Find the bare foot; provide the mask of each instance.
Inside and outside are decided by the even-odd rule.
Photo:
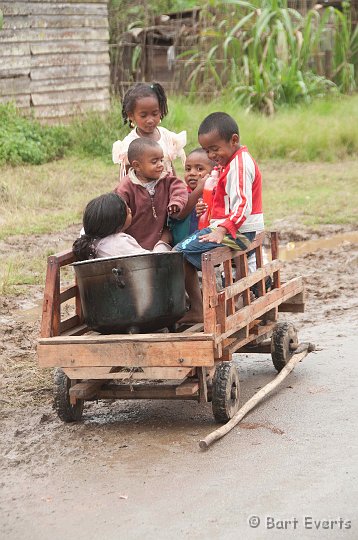
[[[194,324],[203,322],[203,315],[202,311],[189,310],[186,313],[178,322],[180,324]]]

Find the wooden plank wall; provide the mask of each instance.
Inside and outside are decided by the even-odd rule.
[[[0,7],[4,15],[4,24],[0,34],[0,102],[15,101],[17,106],[25,110],[33,111],[35,117],[42,119],[58,119],[90,110],[104,111],[109,108],[110,68],[107,0],[9,0],[0,2]]]

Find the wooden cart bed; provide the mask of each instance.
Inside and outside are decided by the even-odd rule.
[[[212,377],[216,363],[231,360],[233,353],[237,351],[267,352],[267,339],[271,337],[280,311],[302,312],[304,308],[304,285],[301,277],[282,283],[280,273],[282,264],[278,259],[278,236],[274,231],[271,235],[271,261],[263,264],[263,242],[267,233],[260,233],[251,245],[250,250],[255,250],[257,271],[249,275],[246,252],[238,252],[225,248],[218,248],[202,256],[202,281],[204,316],[204,323],[180,328],[174,333],[168,333],[100,335],[89,331],[83,321],[79,292],[76,283],[61,289],[61,275],[64,268],[74,262],[72,252],[66,252],[49,257],[44,296],[41,333],[37,348],[39,365],[44,368],[61,367],[69,379],[75,382],[70,392],[72,399],[107,397],[141,398],[154,397],[174,399],[179,398],[208,400],[207,383]],[[146,385],[141,390],[139,386],[130,388],[127,384],[140,381],[177,381],[177,385]],[[72,299],[75,305],[75,314],[65,320],[61,317],[62,305]],[[218,287],[215,267],[223,268],[225,288]],[[251,302],[250,289],[254,284],[258,285],[259,297]],[[272,290],[266,292],[265,281],[268,276],[272,276]],[[237,307],[240,296],[244,306]],[[116,382],[111,388],[109,381]]]

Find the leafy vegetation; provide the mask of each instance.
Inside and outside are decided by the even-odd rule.
[[[211,112],[222,111],[229,113],[238,121],[242,141],[258,159],[289,159],[295,161],[310,161],[314,160],[335,161],[348,158],[358,154],[358,123],[351,120],[358,115],[358,95],[347,97],[343,96],[332,99],[317,100],[310,104],[284,108],[280,109],[274,117],[268,117],[253,112],[247,113],[242,107],[236,106],[228,99],[221,98],[208,103],[191,103],[185,98],[169,98],[169,115],[165,118],[163,125],[176,132],[187,130],[188,138],[187,149],[191,149],[197,146],[197,131],[200,121]],[[59,158],[66,154],[91,159],[98,158],[107,163],[111,163],[112,143],[128,134],[128,127],[123,125],[119,100],[114,100],[110,111],[105,114],[93,113],[77,118],[70,125],[53,127],[40,125],[32,120],[21,117],[13,106],[0,106],[0,162],[15,165],[24,163],[39,164]],[[0,180],[0,199],[2,191]]]
[[[202,29],[198,47],[183,54],[187,58],[190,92],[193,97],[199,91],[227,93],[235,97],[238,103],[250,109],[255,109],[271,115],[279,104],[290,105],[300,102],[309,103],[312,98],[339,91],[346,93],[352,92],[356,87],[356,76],[358,49],[358,28],[352,29],[349,6],[341,12],[333,8],[321,9],[317,6],[304,15],[293,9],[288,9],[286,0],[267,0],[263,2],[234,0],[221,1],[209,1],[208,8],[202,10]],[[322,52],[333,47],[331,80],[323,76]]]
[[[42,126],[37,122],[30,118],[25,118],[19,114],[13,104],[0,105],[0,163],[8,163],[13,165],[17,165],[23,163],[39,164],[63,157],[66,149],[71,144],[68,135],[68,130],[60,126]]]

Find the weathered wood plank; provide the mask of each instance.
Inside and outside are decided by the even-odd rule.
[[[3,30],[10,29],[16,30],[30,28],[31,24],[30,23],[30,19],[27,15],[21,16],[23,15],[19,16],[6,16],[4,17],[3,26]]]
[[[109,74],[109,65],[104,65],[99,64],[97,65],[90,65],[84,66],[78,65],[60,66],[39,68],[35,68],[31,69],[31,80],[37,80],[61,78],[85,77],[94,76],[92,77],[101,76],[105,76]]]
[[[44,119],[55,118],[59,118],[63,117],[76,115],[81,114],[88,111],[96,111],[100,112],[107,111],[110,106],[110,99],[102,102],[92,101],[74,104],[72,103],[60,105],[54,105],[38,106],[33,108],[33,112],[35,117],[39,119],[44,118]]]
[[[128,371],[112,372],[110,367],[92,367],[90,368],[65,368],[64,370],[67,376],[71,379],[77,380],[80,379],[92,379],[135,380],[182,380],[193,370],[190,368],[177,368],[167,367],[141,368],[141,371],[129,372]]]
[[[26,94],[28,95],[0,95],[0,101],[1,103],[14,102],[18,108],[29,108],[30,106],[30,94]]]
[[[29,27],[34,28],[63,28],[61,29],[74,28],[108,28],[109,25],[107,17],[82,15],[69,16],[55,15],[46,15],[40,16],[37,14],[28,16]]]
[[[108,12],[106,4],[99,5],[87,3],[82,3],[78,2],[71,4],[68,2],[59,3],[55,2],[39,2],[31,1],[27,2],[19,0],[21,1],[1,1],[1,8],[4,14],[5,15],[28,15],[32,14],[37,15],[99,15],[106,16]]]
[[[109,74],[105,76],[77,78],[63,79],[52,79],[46,80],[30,81],[30,90],[34,93],[44,93],[54,90],[59,91],[87,89],[109,88],[110,81]]]
[[[71,387],[69,391],[70,398],[75,397],[73,398],[80,399],[90,399],[95,396],[97,391],[104,383],[100,380],[101,381],[87,381],[78,383]]]
[[[93,28],[43,29],[34,29],[30,28],[28,29],[13,30],[13,29],[2,30],[0,37],[2,43],[40,41],[71,40],[96,40],[109,42],[109,33],[107,28],[93,29]]]
[[[37,93],[32,93],[31,95],[34,106],[50,105],[70,103],[72,104],[85,102],[88,101],[96,101],[109,100],[110,96],[108,87],[101,89],[92,89],[63,91],[59,92]]]
[[[192,342],[146,342],[128,343],[111,341],[113,342],[89,343],[64,343],[58,346],[38,343],[38,363],[42,367],[75,367],[110,366],[162,367],[181,367],[214,366],[214,345],[212,341],[196,341],[194,347]],[[73,340],[78,338],[68,338]]]
[[[23,15],[5,16],[4,18],[3,29],[11,29],[16,30],[28,28],[36,29],[37,28],[57,28],[61,29],[74,28],[108,28],[109,25],[107,16],[88,16],[87,14],[81,15],[70,15],[66,16],[60,15],[36,15]]]
[[[8,56],[30,56],[30,44],[28,43],[10,44],[5,44],[1,42],[1,31],[0,34],[0,57],[2,58]]]
[[[280,268],[283,264],[277,260],[270,263],[268,263],[263,267],[258,269],[247,277],[239,280],[233,284],[227,287],[222,291],[218,295],[224,295],[226,300],[232,298],[238,294],[239,294],[256,283]]]
[[[84,54],[75,53],[51,54],[31,56],[31,69],[35,68],[51,66],[85,65],[110,64],[109,52],[104,52],[102,53],[92,53]]]
[[[177,386],[176,391],[176,395],[179,396],[188,396],[196,394],[199,390],[199,384],[197,381],[187,380],[181,384]]]
[[[147,385],[106,385],[97,392],[96,396],[99,399],[168,399],[176,399],[197,400],[196,394],[192,395],[180,396],[176,396],[176,385],[159,385],[151,386]]]
[[[30,94],[30,78],[25,76],[26,77],[18,77],[12,78],[0,79],[0,95],[5,96],[12,96],[18,94]]]
[[[186,334],[182,333],[156,333],[134,334],[111,334],[107,335],[103,334],[90,334],[79,337],[66,337],[56,336],[48,338],[39,338],[39,344],[55,346],[60,345],[86,344],[93,345],[95,344],[100,345],[107,343],[114,344],[128,343],[134,346],[139,343],[184,343],[191,342],[189,343],[205,341],[213,342],[214,338],[214,334],[201,332],[199,333]]]
[[[3,71],[3,69],[7,70],[8,71],[12,70],[25,69],[29,70],[30,68],[30,55],[26,55],[22,56],[10,56],[2,57],[0,66],[0,70]]]
[[[83,41],[66,41],[49,41],[30,43],[31,55],[53,54],[70,53],[90,53],[94,52],[99,53],[104,52],[108,52],[108,43],[104,41],[93,41],[89,40]]]

